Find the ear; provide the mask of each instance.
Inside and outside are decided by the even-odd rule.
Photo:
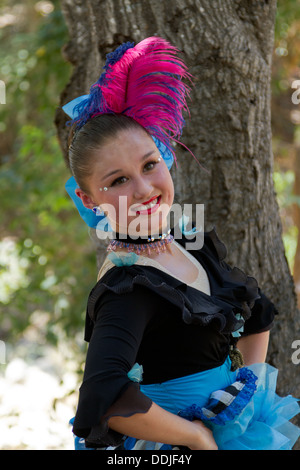
[[[83,204],[86,208],[91,209],[96,205],[97,205],[90,196],[87,195],[82,189],[78,188],[75,189],[75,194],[81,199]]]

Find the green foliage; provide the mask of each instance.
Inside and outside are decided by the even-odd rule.
[[[278,0],[277,5],[276,17],[275,30],[275,36],[277,39],[281,37],[286,37],[287,31],[294,21],[300,20],[300,5],[298,0]]]
[[[278,0],[277,5],[277,11],[275,29],[275,39],[273,60],[272,91],[274,106],[275,123],[273,127],[273,139],[276,170],[274,174],[274,183],[281,214],[281,218],[283,226],[283,238],[286,254],[291,271],[293,271],[294,261],[297,245],[300,241],[299,231],[300,227],[296,227],[295,207],[300,206],[300,196],[294,192],[299,192],[295,184],[295,172],[293,165],[295,150],[300,141],[299,124],[297,117],[297,107],[293,104],[291,98],[294,91],[291,87],[293,81],[297,78],[299,73],[300,19],[300,4],[298,0]]]
[[[53,125],[54,112],[59,102],[59,95],[65,85],[70,72],[70,65],[63,60],[61,49],[68,39],[65,25],[60,11],[57,7],[45,18],[36,17],[36,13],[33,8],[36,2],[30,1],[31,8],[23,10],[29,17],[23,21],[15,33],[16,27],[11,29],[7,27],[0,30],[0,41],[5,47],[0,48],[0,78],[6,83],[7,105],[0,107],[0,120],[2,124],[0,130],[9,130],[8,124],[13,123],[14,128],[29,121],[45,125],[49,128]],[[21,22],[21,17],[17,20]]]
[[[292,205],[292,204],[296,204],[300,206],[300,196],[296,196],[293,192],[293,189],[295,181],[295,172],[290,170],[288,171],[282,172],[278,170],[274,172],[273,176],[278,202],[281,208],[286,208]]]
[[[0,183],[2,193],[10,196],[5,199],[5,210],[2,214],[1,223],[14,238],[14,254],[26,280],[17,290],[12,284],[11,293],[7,299],[9,301],[10,321],[12,328],[21,332],[28,322],[30,313],[36,310],[51,312],[51,319],[49,319],[49,333],[60,324],[62,328],[68,328],[69,332],[74,333],[79,324],[82,328],[82,312],[84,311],[88,289],[93,284],[95,275],[95,256],[89,240],[87,231],[64,190],[64,183],[69,176],[63,161],[54,131],[46,133],[43,129],[30,125],[24,125],[20,132],[17,158],[12,166],[9,162],[1,166]],[[56,335],[50,334],[52,339]]]
[[[6,83],[6,105],[0,105],[0,150],[2,157],[0,168],[1,211],[0,218],[0,336],[2,340],[16,338],[29,328],[43,326],[45,341],[56,342],[65,335],[69,338],[75,337],[79,330],[82,337],[87,296],[96,279],[96,267],[95,250],[89,237],[88,229],[79,216],[64,188],[65,182],[69,177],[57,139],[53,122],[55,111],[59,103],[59,96],[66,84],[70,74],[70,65],[64,62],[60,49],[68,41],[65,23],[56,4],[51,14],[40,16],[34,9],[36,2],[29,1],[23,4],[25,19],[16,17],[18,21],[12,28],[8,26],[0,30],[1,47],[0,52],[0,78]]]
[[[274,184],[278,202],[281,212],[281,217],[283,225],[283,239],[286,256],[292,273],[293,270],[294,260],[297,247],[298,232],[298,228],[294,225],[293,218],[291,214],[293,204],[296,204],[300,206],[300,197],[295,195],[293,191],[295,180],[295,175],[294,171],[280,171],[279,166],[273,175]]]

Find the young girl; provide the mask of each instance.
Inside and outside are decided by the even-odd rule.
[[[214,230],[203,234],[203,246],[190,242],[197,239],[197,227],[187,228],[184,217],[179,221],[180,233],[175,227],[170,232],[168,216],[174,200],[174,189],[169,170],[174,158],[172,140],[177,141],[184,124],[182,112],[187,109],[185,98],[189,88],[183,82],[189,75],[175,48],[161,38],[147,38],[137,45],[126,43],[108,56],[104,72],[88,94],[75,100],[63,108],[72,117],[75,128],[69,150],[70,167],[73,174],[66,187],[81,215],[89,226],[105,229],[107,234],[113,236],[108,247],[108,255],[99,273],[98,281],[88,298],[85,338],[89,343],[85,369],[73,431],[79,437],[78,446],[107,449],[174,449],[183,446],[192,449],[291,449],[299,435],[299,429],[288,421],[299,411],[297,401],[291,396],[280,398],[275,394],[277,370],[265,363],[270,329],[274,318],[274,306],[258,288],[256,280],[225,263],[226,249]]]

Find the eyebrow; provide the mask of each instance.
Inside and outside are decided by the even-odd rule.
[[[121,172],[124,170],[120,169],[116,169],[106,174],[102,179],[102,181],[111,176],[119,172]],[[145,160],[154,153],[155,153],[155,150],[153,150],[149,152],[142,157],[141,162],[143,162]]]

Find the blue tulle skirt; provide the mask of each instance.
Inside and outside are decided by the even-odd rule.
[[[276,387],[278,371],[273,367],[265,363],[255,364],[243,369],[248,372],[249,378],[245,388],[233,397],[229,397],[229,406],[221,408],[220,413],[208,416],[209,410],[220,409],[216,404],[221,392],[216,394],[216,390],[229,390],[225,392],[226,397],[239,376],[239,371],[232,372],[230,358],[222,366],[206,371],[165,382],[161,384],[141,385],[141,390],[157,404],[171,412],[190,419],[200,418],[212,431],[217,444],[220,450],[289,450],[293,447],[300,435],[300,429],[289,421],[300,412],[298,400],[291,396],[279,397],[276,393]],[[131,439],[131,444],[133,449],[135,444]],[[149,442],[147,448],[151,447]]]
[[[201,419],[212,431],[219,450],[291,450],[300,435],[300,428],[289,421],[300,412],[298,400],[290,395],[285,397],[279,397],[276,393],[277,369],[265,363],[256,364],[231,372],[231,362],[229,357],[222,366],[213,369],[160,383],[140,386],[142,392],[150,398],[158,405],[170,412],[190,420]],[[145,441],[125,436],[121,448],[125,450],[174,450],[179,448],[163,443]],[[133,380],[140,381],[140,370],[138,366],[128,374]],[[84,444],[83,440],[77,438],[77,445],[75,439],[75,448],[82,449]]]

